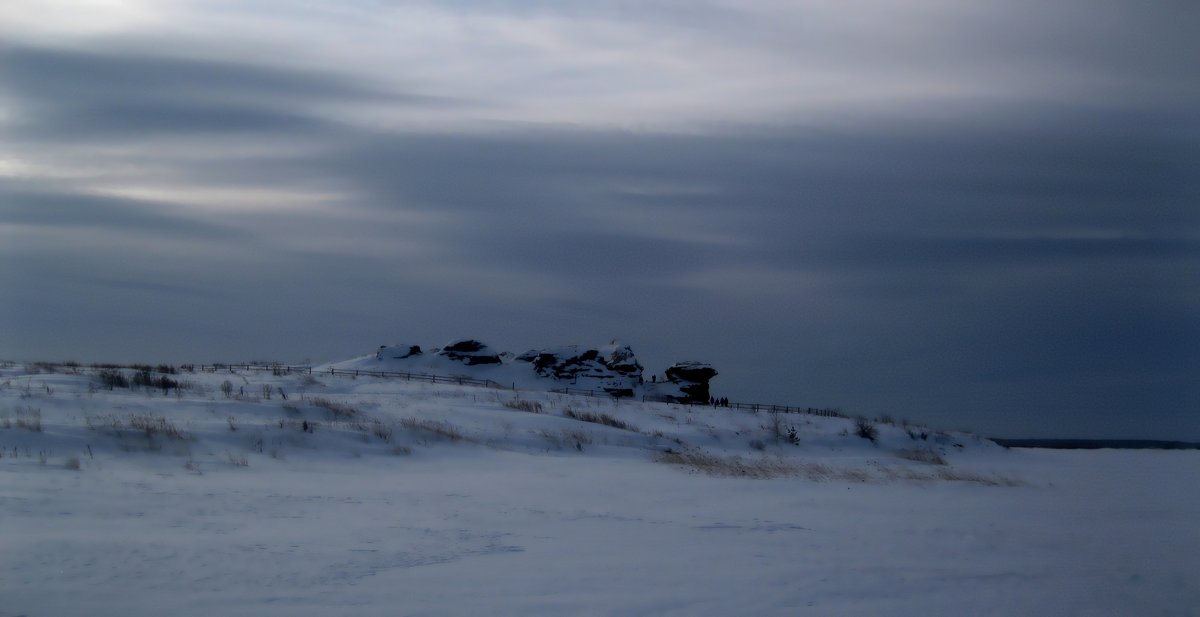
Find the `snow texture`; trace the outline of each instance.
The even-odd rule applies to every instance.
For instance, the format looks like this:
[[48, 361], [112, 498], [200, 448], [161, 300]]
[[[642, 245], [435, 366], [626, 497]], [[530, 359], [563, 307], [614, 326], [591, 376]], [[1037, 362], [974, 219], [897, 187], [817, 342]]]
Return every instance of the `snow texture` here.
[[[856, 436], [854, 420], [563, 395], [538, 390], [467, 387], [378, 378], [240, 371], [167, 375], [185, 388], [106, 387], [92, 368], [46, 373], [21, 364], [0, 369], [0, 615], [703, 615], [1195, 615], [1200, 603], [1197, 569], [1200, 552], [1200, 452], [1007, 450], [968, 434], [876, 422], [875, 442]], [[464, 363], [428, 351], [407, 360], [427, 368], [462, 368]], [[473, 375], [510, 369], [510, 365], [472, 366]]]

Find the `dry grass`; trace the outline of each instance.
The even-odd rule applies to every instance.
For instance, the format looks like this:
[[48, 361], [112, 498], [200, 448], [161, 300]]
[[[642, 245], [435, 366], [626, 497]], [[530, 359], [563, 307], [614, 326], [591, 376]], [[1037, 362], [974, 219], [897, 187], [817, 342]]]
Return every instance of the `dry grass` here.
[[451, 441], [461, 441], [468, 440], [466, 436], [459, 428], [444, 421], [431, 420], [412, 417], [407, 417], [400, 420], [400, 426], [407, 430], [414, 432], [422, 433]]
[[546, 430], [535, 431], [537, 435], [545, 440], [556, 449], [565, 449], [569, 447], [582, 452], [583, 446], [592, 444], [592, 438], [590, 434], [581, 430], [565, 429], [557, 432]]
[[604, 413], [596, 413], [584, 411], [577, 411], [569, 407], [563, 410], [563, 416], [569, 418], [587, 422], [599, 424], [624, 430], [637, 431], [636, 428], [619, 419]]
[[[42, 425], [41, 410], [38, 408], [17, 406], [15, 409], [15, 427], [24, 429], [35, 432], [42, 432]], [[5, 428], [10, 425], [5, 417]]]
[[360, 411], [348, 404], [341, 403], [320, 397], [308, 398], [309, 403], [316, 407], [325, 409], [329, 415], [331, 419], [336, 420], [350, 419], [360, 415]]
[[543, 413], [543, 405], [539, 402], [520, 399], [513, 399], [502, 403], [505, 407], [531, 413]]
[[799, 467], [777, 458], [762, 457], [748, 460], [738, 456], [724, 457], [699, 451], [679, 451], [669, 450], [660, 454], [656, 461], [663, 463], [677, 465], [714, 476], [747, 477], [760, 479], [799, 475]]
[[858, 468], [836, 468], [820, 463], [800, 463], [769, 456], [750, 458], [720, 456], [697, 450], [683, 451], [670, 450], [661, 454], [656, 458], [657, 462], [681, 466], [693, 471], [721, 477], [744, 477], [758, 479], [785, 477], [798, 477], [817, 482], [836, 481], [860, 483], [897, 480], [970, 482], [990, 486], [1019, 486], [1022, 482], [1009, 478], [952, 469], [948, 467], [940, 468], [931, 473], [922, 472], [911, 469], [879, 466], [874, 474], [869, 470]]
[[902, 459], [942, 466], [947, 465], [947, 461], [936, 452], [931, 449], [903, 449], [895, 452], [896, 456]]
[[132, 429], [143, 432], [146, 437], [150, 438], [160, 434], [170, 439], [179, 440], [185, 439], [186, 435], [175, 425], [163, 416], [141, 415], [131, 415], [129, 418], [129, 425]]

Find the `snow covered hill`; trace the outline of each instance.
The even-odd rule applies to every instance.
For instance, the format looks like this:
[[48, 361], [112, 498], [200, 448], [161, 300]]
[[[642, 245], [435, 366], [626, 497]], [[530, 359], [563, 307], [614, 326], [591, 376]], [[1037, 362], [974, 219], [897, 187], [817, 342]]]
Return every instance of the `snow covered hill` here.
[[[973, 435], [874, 421], [549, 393], [546, 377], [510, 358], [475, 363], [424, 351], [417, 359], [371, 356], [302, 372], [226, 369], [204, 372], [9, 365], [0, 369], [0, 502], [6, 528], [0, 546], [0, 615], [316, 614], [797, 614], [1127, 614], [1184, 614], [1200, 604], [1195, 575], [1197, 496], [1173, 489], [1197, 485], [1200, 458], [1191, 452], [1055, 453], [1008, 450]], [[330, 375], [329, 368], [380, 365], [501, 377], [502, 388]], [[487, 349], [460, 352], [487, 357]]]

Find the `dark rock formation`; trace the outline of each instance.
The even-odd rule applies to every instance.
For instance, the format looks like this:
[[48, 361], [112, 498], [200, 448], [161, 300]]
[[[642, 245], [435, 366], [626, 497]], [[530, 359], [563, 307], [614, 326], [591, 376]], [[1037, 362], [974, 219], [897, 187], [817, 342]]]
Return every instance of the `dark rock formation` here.
[[680, 402], [706, 404], [710, 402], [709, 381], [719, 373], [709, 365], [697, 362], [681, 362], [673, 365], [665, 371], [665, 377], [670, 383], [677, 384], [682, 395]]
[[438, 354], [453, 360], [460, 361], [469, 366], [489, 364], [501, 364], [501, 359], [498, 354], [492, 352], [487, 345], [479, 341], [471, 339], [465, 339], [450, 343], [442, 348]]
[[576, 382], [581, 378], [600, 381], [598, 386], [614, 396], [633, 396], [635, 386], [641, 383], [643, 369], [630, 347], [614, 342], [602, 348], [581, 350], [575, 346], [528, 351], [516, 357], [516, 361], [529, 362], [539, 376]]
[[380, 347], [376, 354], [376, 358], [381, 360], [386, 359], [402, 359], [422, 355], [422, 351], [420, 347], [416, 345], [412, 345], [400, 344], [401, 345], [387, 346], [385, 345]]

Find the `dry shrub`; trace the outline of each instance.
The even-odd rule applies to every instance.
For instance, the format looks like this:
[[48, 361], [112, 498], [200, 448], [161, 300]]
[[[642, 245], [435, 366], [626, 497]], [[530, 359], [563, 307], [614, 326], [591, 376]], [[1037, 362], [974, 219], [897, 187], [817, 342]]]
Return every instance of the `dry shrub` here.
[[370, 429], [372, 434], [386, 442], [391, 442], [393, 431], [391, 426], [377, 419], [372, 421]]
[[326, 410], [332, 419], [336, 420], [353, 418], [361, 414], [358, 410], [349, 404], [341, 403], [320, 397], [314, 397], [308, 400], [312, 405]]
[[856, 418], [855, 427], [855, 434], [860, 437], [868, 440], [874, 443], [878, 437], [878, 430], [871, 422], [864, 418]]
[[41, 412], [40, 408], [26, 407], [19, 406], [15, 408], [16, 422], [16, 427], [36, 432], [42, 432], [42, 425]]

